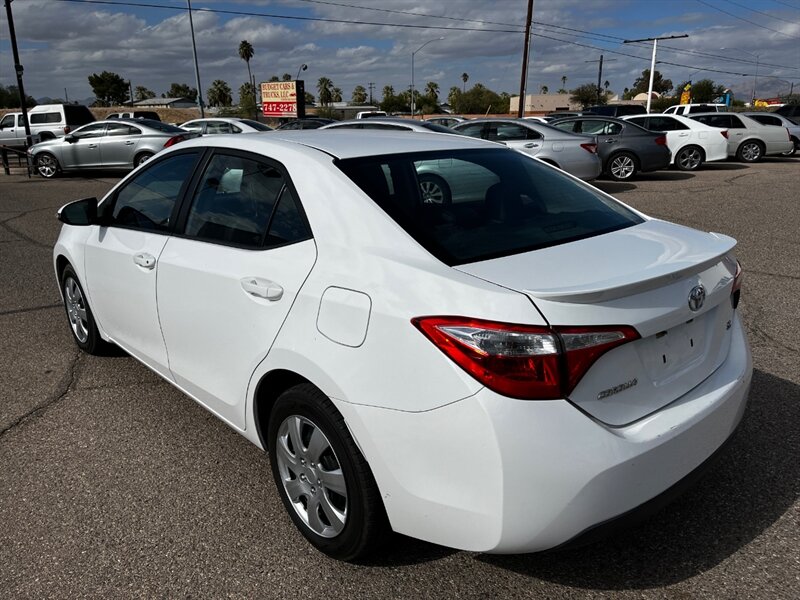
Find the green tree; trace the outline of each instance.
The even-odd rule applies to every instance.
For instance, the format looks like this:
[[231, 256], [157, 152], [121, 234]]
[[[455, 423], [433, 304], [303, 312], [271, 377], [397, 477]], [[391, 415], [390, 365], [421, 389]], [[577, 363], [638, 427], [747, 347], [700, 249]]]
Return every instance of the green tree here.
[[293, 79], [292, 75], [289, 73], [283, 73], [281, 79], [285, 82], [292, 81]]
[[546, 85], [542, 85], [540, 89], [540, 93], [544, 95], [548, 94], [549, 91], [549, 87]]
[[331, 98], [332, 102], [342, 102], [343, 100], [343, 93], [340, 87], [334, 87], [331, 91]]
[[304, 93], [304, 97], [305, 105], [313, 105], [315, 102], [315, 96], [306, 90]]
[[254, 55], [254, 49], [252, 45], [246, 40], [242, 40], [239, 45], [238, 50], [238, 54], [240, 58], [246, 62], [248, 74], [248, 82], [252, 81], [252, 75], [250, 67], [250, 61]]
[[365, 88], [361, 85], [357, 85], [354, 89], [352, 95], [352, 103], [356, 105], [362, 105], [366, 104], [367, 100], [367, 92]]
[[[7, 87], [0, 85], [0, 108], [19, 108], [20, 103], [19, 92], [17, 86], [10, 85]], [[32, 107], [36, 105], [35, 99], [30, 96], [26, 96], [26, 107]]]
[[121, 105], [128, 101], [129, 97], [129, 83], [117, 74], [112, 72], [104, 71], [98, 75], [94, 73], [87, 78], [100, 107], [101, 106], [108, 106]]
[[156, 94], [144, 86], [136, 86], [134, 90], [134, 101], [140, 101], [148, 99], [155, 98]]
[[461, 76], [461, 77], [463, 83], [462, 90], [465, 94], [466, 90], [465, 87], [468, 80], [469, 80], [469, 76], [468, 73], [464, 72]]
[[270, 77], [269, 82], [279, 82], [280, 80], [280, 78], [276, 75], [274, 75]]
[[232, 103], [232, 93], [230, 87], [225, 81], [217, 79], [213, 81], [206, 94], [208, 105], [218, 107], [229, 107]]
[[[649, 88], [650, 69], [645, 69], [640, 76], [634, 81], [633, 88], [629, 91], [629, 95], [633, 97], [640, 93], [647, 93]], [[653, 91], [657, 92], [662, 95], [668, 93], [673, 87], [672, 81], [668, 79], [664, 79], [662, 74], [657, 70], [654, 72], [653, 85]]]
[[[712, 102], [717, 98], [724, 94], [725, 86], [716, 83], [710, 79], [703, 79], [696, 82], [692, 83], [691, 90], [691, 98], [693, 103], [705, 103]], [[676, 89], [682, 92], [689, 81], [681, 83]]]
[[242, 114], [250, 116], [255, 115], [257, 110], [256, 101], [256, 91], [251, 82], [244, 82], [239, 88], [239, 105]]
[[196, 89], [186, 84], [171, 83], [170, 87], [166, 94], [162, 94], [162, 97], [177, 98], [185, 98], [193, 100], [196, 100], [198, 94]]
[[[566, 87], [567, 76], [565, 75], [564, 74], [561, 78], [561, 81], [562, 89], [565, 89]], [[561, 93], [560, 91], [559, 93]]]
[[425, 95], [435, 103], [438, 99], [439, 87], [438, 83], [434, 82], [427, 82], [425, 89]]
[[[570, 101], [580, 104], [583, 109], [598, 104], [598, 87], [594, 84], [590, 83], [586, 83], [570, 91]], [[607, 103], [607, 99], [605, 95], [601, 94], [599, 100], [599, 104], [603, 105]]]
[[458, 100], [457, 112], [471, 114], [486, 113], [487, 111], [496, 112], [502, 112], [503, 105], [507, 108], [509, 100], [507, 96], [505, 99], [495, 92], [487, 88], [482, 83], [477, 83], [469, 90], [462, 93]]
[[456, 86], [452, 86], [449, 91], [447, 98], [447, 100], [453, 110], [458, 102], [458, 97], [462, 94], [462, 90]]
[[320, 105], [324, 107], [328, 106], [332, 101], [332, 95], [333, 83], [328, 77], [322, 77], [318, 79], [317, 88]]

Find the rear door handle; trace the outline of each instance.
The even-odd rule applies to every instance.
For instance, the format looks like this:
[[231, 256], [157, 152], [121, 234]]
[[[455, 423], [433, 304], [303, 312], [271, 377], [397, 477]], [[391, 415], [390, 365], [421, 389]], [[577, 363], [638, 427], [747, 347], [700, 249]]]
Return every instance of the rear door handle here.
[[126, 140], [125, 145], [133, 145], [136, 143], [132, 141], [127, 141]]
[[93, 149], [98, 147], [98, 145], [96, 144], [90, 144], [87, 146], [89, 149]]
[[616, 140], [612, 138], [608, 138], [603, 141], [606, 143], [615, 143]]
[[155, 269], [156, 261], [155, 257], [147, 253], [138, 253], [133, 256], [134, 263], [148, 270]]
[[250, 295], [272, 301], [277, 301], [281, 299], [284, 290], [281, 286], [274, 282], [262, 278], [254, 277], [247, 277], [240, 280], [241, 287]]
[[534, 148], [539, 147], [539, 144], [535, 143], [527, 143], [523, 146], [526, 148]]

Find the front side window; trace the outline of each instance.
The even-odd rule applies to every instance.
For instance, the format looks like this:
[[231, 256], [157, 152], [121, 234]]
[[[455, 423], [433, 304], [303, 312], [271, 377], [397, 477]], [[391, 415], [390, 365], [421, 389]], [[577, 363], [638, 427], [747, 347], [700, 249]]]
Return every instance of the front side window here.
[[106, 127], [106, 136], [119, 136], [140, 135], [141, 131], [137, 128], [123, 123], [108, 123]]
[[174, 155], [150, 165], [125, 184], [117, 193], [113, 205], [112, 213], [108, 221], [109, 225], [138, 229], [154, 232], [165, 232], [169, 230], [171, 219], [178, 199], [184, 186], [190, 177], [197, 158], [196, 152]]
[[200, 240], [253, 248], [259, 248], [307, 239], [308, 230], [284, 177], [276, 167], [260, 161], [233, 155], [217, 154], [210, 161], [201, 179], [188, 214], [184, 235]]
[[[446, 264], [457, 265], [549, 247], [625, 228], [643, 222], [638, 216], [614, 201], [603, 196], [588, 185], [577, 183], [533, 159], [515, 151], [500, 148], [492, 149], [425, 152], [339, 160], [336, 164], [351, 180], [422, 246]], [[435, 201], [432, 196], [423, 194], [420, 182], [448, 188], [448, 201]]]
[[455, 130], [459, 133], [470, 137], [481, 138], [483, 133], [484, 127], [484, 123], [474, 123], [460, 126]]
[[0, 128], [10, 128], [14, 126], [14, 120], [15, 116], [13, 115], [6, 115], [0, 122]]

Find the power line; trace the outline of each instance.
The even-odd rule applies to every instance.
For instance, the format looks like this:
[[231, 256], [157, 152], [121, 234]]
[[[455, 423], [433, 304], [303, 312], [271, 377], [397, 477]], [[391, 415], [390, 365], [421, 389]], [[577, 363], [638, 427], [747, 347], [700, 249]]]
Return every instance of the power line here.
[[800, 10], [800, 6], [793, 5], [788, 3], [781, 0], [771, 0], [774, 2], [787, 6], [796, 10]]
[[794, 24], [797, 24], [797, 22], [788, 20], [784, 18], [780, 17], [776, 17], [765, 12], [750, 8], [747, 6], [733, 0], [722, 0], [728, 3], [739, 7], [745, 10], [765, 16], [782, 22], [786, 22]]
[[779, 34], [790, 38], [794, 39], [797, 37], [785, 33], [775, 29], [770, 28], [739, 16], [724, 10], [709, 3], [704, 0], [695, 0], [696, 2], [739, 20], [743, 21], [756, 26]]

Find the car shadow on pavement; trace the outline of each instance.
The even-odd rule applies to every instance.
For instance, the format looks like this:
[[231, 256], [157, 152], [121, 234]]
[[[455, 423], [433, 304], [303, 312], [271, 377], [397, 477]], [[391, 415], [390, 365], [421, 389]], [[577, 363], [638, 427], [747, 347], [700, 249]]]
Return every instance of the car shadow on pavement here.
[[655, 588], [680, 582], [711, 569], [751, 542], [791, 509], [798, 496], [797, 482], [800, 478], [800, 386], [757, 369], [754, 374], [749, 403], [741, 425], [717, 463], [694, 488], [641, 525], [586, 547], [549, 553], [510, 556], [478, 555], [477, 560], [527, 576], [586, 589], [620, 590]]
[[659, 171], [654, 171], [637, 174], [636, 179], [642, 181], [682, 181], [692, 179], [697, 176], [694, 173], [674, 170], [657, 170]]
[[739, 163], [735, 162], [727, 162], [716, 161], [712, 162], [707, 162], [702, 166], [702, 170], [715, 171], [741, 170], [745, 170], [749, 168], [746, 164]]

